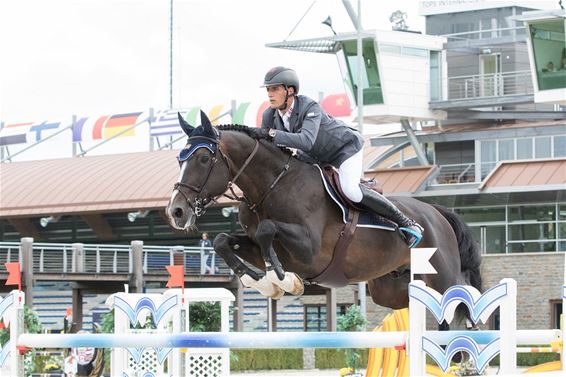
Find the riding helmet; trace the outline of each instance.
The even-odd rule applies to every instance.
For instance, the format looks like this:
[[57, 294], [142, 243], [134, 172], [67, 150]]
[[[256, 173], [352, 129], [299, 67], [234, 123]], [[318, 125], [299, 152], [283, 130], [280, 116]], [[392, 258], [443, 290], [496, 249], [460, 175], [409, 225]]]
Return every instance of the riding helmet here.
[[299, 90], [299, 79], [295, 71], [292, 69], [280, 66], [278, 66], [271, 69], [266, 73], [262, 87], [265, 87], [279, 85], [283, 85], [287, 88], [291, 86], [295, 88], [295, 94], [298, 94]]

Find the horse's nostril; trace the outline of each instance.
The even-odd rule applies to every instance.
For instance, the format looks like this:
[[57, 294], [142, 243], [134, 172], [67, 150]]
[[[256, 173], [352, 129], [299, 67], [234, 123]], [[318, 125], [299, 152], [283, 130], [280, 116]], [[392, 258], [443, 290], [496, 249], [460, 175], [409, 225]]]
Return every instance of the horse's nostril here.
[[179, 218], [181, 218], [183, 215], [183, 210], [180, 208], [176, 208], [173, 213], [174, 217]]

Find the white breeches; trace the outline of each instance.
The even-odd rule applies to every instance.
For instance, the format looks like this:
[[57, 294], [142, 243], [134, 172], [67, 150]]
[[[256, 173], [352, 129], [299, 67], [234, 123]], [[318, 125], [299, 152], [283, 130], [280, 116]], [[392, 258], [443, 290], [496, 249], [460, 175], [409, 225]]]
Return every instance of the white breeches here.
[[361, 201], [363, 196], [362, 192], [359, 186], [363, 171], [363, 149], [358, 152], [343, 162], [338, 169], [340, 182], [342, 190], [346, 197], [353, 202], [357, 203]]

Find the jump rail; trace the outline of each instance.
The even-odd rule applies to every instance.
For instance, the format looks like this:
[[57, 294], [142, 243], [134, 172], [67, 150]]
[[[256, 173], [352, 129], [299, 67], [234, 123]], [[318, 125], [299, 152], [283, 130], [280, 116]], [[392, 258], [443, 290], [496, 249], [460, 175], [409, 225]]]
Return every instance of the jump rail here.
[[[226, 333], [210, 332], [170, 334], [122, 334], [118, 336], [113, 334], [22, 334], [19, 338], [19, 345], [31, 348], [68, 348], [85, 347], [106, 348], [125, 347], [205, 348], [253, 348], [257, 349], [280, 348], [380, 348], [405, 346], [409, 335], [407, 331], [378, 333], [377, 337], [375, 332], [319, 332], [315, 333], [293, 332], [279, 332], [268, 333], [248, 332]], [[430, 331], [426, 333], [432, 341], [444, 345], [449, 344], [453, 339], [464, 335], [473, 339], [479, 344], [489, 344], [497, 335], [498, 331], [479, 331], [475, 332], [465, 331]], [[561, 330], [517, 330], [517, 345], [542, 344], [548, 344], [561, 340]]]

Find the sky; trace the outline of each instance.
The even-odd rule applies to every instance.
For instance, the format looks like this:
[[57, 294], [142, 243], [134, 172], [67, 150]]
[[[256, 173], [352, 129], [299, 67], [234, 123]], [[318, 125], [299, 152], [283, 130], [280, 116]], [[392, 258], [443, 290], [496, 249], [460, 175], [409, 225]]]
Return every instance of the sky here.
[[[150, 108], [167, 108], [169, 103], [169, 0], [1, 0], [0, 8], [0, 121], [14, 122], [85, 115], [140, 111]], [[353, 32], [354, 27], [341, 0], [173, 0], [174, 15], [173, 46], [173, 107], [203, 106], [238, 101], [264, 101], [266, 92], [260, 88], [265, 72], [273, 66], [282, 65], [295, 68], [301, 80], [301, 92], [317, 99], [319, 91], [328, 94], [344, 92], [336, 56], [267, 48], [267, 43], [332, 35], [330, 29], [320, 22], [331, 15], [336, 32]], [[397, 9], [408, 14], [407, 23], [411, 29], [424, 31], [424, 18], [418, 16], [418, 0], [379, 1], [362, 0], [362, 24], [365, 29], [390, 29], [389, 16]], [[358, 10], [358, 0], [351, 0], [353, 10]]]

